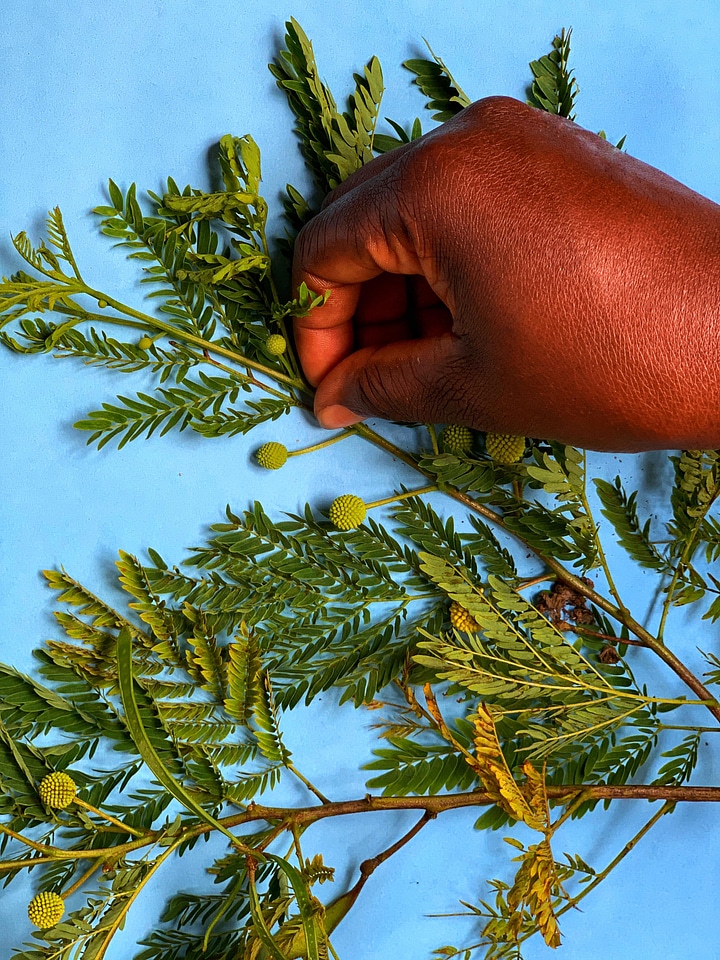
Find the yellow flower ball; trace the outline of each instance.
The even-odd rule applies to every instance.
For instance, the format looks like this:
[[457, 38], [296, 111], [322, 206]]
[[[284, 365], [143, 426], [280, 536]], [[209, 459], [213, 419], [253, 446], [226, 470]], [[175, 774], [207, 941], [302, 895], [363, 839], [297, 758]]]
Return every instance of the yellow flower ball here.
[[451, 424], [445, 427], [440, 434], [440, 441], [443, 448], [449, 452], [456, 455], [470, 452], [473, 445], [474, 436], [470, 428], [464, 426]]
[[44, 777], [38, 787], [38, 793], [41, 800], [49, 807], [57, 809], [64, 809], [76, 798], [77, 788], [73, 779], [64, 772], [56, 771]]
[[515, 463], [522, 459], [525, 451], [526, 442], [524, 437], [504, 434], [486, 433], [486, 449], [488, 454], [495, 462], [507, 465]]
[[278, 442], [268, 442], [259, 447], [255, 454], [255, 457], [259, 465], [267, 469], [279, 469], [286, 463], [288, 456], [288, 450], [284, 445]]
[[365, 503], [360, 497], [350, 494], [338, 496], [331, 504], [328, 513], [330, 521], [339, 529], [345, 531], [358, 527], [365, 519], [367, 512]]
[[476, 633], [480, 630], [480, 626], [473, 616], [458, 602], [453, 601], [450, 606], [449, 616], [451, 624], [456, 630], [468, 633]]
[[28, 906], [28, 916], [32, 924], [40, 929], [47, 929], [56, 925], [62, 918], [65, 908], [63, 899], [57, 893], [47, 891], [39, 893], [33, 897]]
[[265, 344], [267, 352], [273, 356], [280, 356], [286, 352], [287, 346], [286, 338], [279, 334], [272, 334], [267, 339]]

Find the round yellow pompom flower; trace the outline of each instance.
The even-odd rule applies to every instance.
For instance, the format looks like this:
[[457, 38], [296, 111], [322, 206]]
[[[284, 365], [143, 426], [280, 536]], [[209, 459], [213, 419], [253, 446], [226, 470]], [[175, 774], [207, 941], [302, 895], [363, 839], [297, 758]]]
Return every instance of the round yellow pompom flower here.
[[56, 771], [44, 777], [38, 785], [38, 793], [41, 800], [49, 807], [57, 809], [64, 809], [76, 798], [77, 788], [74, 780], [64, 772]]
[[507, 465], [515, 463], [521, 460], [524, 454], [526, 445], [524, 437], [504, 434], [491, 433], [487, 433], [486, 438], [486, 449], [488, 454], [495, 462]]
[[280, 356], [285, 353], [287, 346], [286, 338], [279, 334], [272, 334], [267, 339], [265, 344], [267, 352], [273, 356]]
[[268, 442], [259, 447], [255, 454], [256, 459], [259, 465], [267, 469], [279, 469], [286, 463], [288, 456], [288, 450], [284, 445], [278, 442]]
[[450, 606], [449, 616], [451, 624], [456, 630], [468, 633], [476, 633], [480, 630], [480, 626], [473, 616], [458, 602], [453, 601]]
[[440, 441], [444, 449], [453, 454], [461, 454], [469, 452], [472, 448], [474, 436], [471, 430], [467, 427], [459, 425], [452, 424], [445, 427], [440, 434]]
[[358, 527], [365, 519], [367, 511], [364, 501], [356, 495], [346, 494], [338, 497], [331, 503], [328, 514], [330, 521], [339, 529], [345, 531]]
[[65, 908], [63, 899], [57, 893], [46, 891], [40, 893], [33, 897], [28, 906], [28, 916], [33, 925], [41, 929], [47, 929], [56, 925], [62, 918]]

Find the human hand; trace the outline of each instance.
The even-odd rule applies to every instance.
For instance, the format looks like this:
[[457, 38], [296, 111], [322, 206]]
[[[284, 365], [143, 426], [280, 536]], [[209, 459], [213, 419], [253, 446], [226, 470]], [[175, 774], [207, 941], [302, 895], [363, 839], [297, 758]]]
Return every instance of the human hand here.
[[301, 230], [295, 247], [294, 280], [318, 292], [330, 290], [329, 302], [294, 322], [298, 355], [309, 382], [317, 386], [315, 410], [323, 427], [344, 427], [370, 416], [406, 421], [457, 423], [488, 431], [553, 439], [598, 450], [720, 448], [720, 207], [577, 125], [507, 98], [495, 97], [477, 102], [429, 134], [371, 162], [330, 193], [322, 212]]

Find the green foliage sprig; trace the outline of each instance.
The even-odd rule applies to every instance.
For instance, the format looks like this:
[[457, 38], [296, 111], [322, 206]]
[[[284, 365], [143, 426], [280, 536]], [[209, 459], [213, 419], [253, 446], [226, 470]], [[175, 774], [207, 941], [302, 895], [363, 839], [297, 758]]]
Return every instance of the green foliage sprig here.
[[[720, 800], [720, 788], [690, 784], [708, 732], [720, 718], [720, 702], [664, 638], [672, 608], [693, 604], [706, 621], [720, 618], [720, 583], [710, 569], [720, 554], [720, 458], [717, 451], [684, 451], [674, 456], [664, 524], [640, 516], [637, 492], [598, 477], [589, 489], [585, 453], [553, 443], [519, 439], [517, 462], [495, 462], [479, 436], [440, 449], [436, 424], [409, 432], [405, 447], [363, 424], [297, 452], [273, 442], [257, 462], [284, 470], [287, 459], [352, 436], [374, 444], [417, 472], [425, 486], [362, 504], [339, 530], [317, 506], [275, 519], [257, 503], [227, 514], [178, 567], [150, 548], [147, 563], [122, 551], [116, 564], [125, 605], [110, 606], [61, 569], [45, 573], [58, 598], [57, 625], [64, 635], [38, 649], [36, 677], [0, 664], [0, 871], [6, 884], [30, 869], [39, 886], [28, 915], [40, 928], [18, 960], [102, 960], [132, 906], [159, 870], [214, 832], [228, 845], [207, 867], [221, 891], [201, 896], [178, 891], [140, 947], [136, 960], [264, 960], [336, 956], [330, 938], [375, 870], [446, 809], [481, 807], [477, 829], [529, 827], [535, 842], [506, 837], [514, 853], [515, 877], [489, 880], [490, 899], [463, 903], [477, 930], [472, 943], [435, 950], [435, 957], [520, 958], [524, 941], [539, 934], [551, 948], [560, 945], [560, 917], [583, 900], [678, 801]], [[49, 214], [47, 239], [36, 246], [21, 232], [13, 241], [27, 268], [0, 283], [0, 335], [7, 348], [156, 376], [154, 391], [120, 396], [77, 423], [97, 447], [189, 427], [204, 436], [242, 435], [310, 403], [286, 324], [324, 300], [304, 287], [290, 300], [280, 297], [274, 275], [288, 266], [271, 257], [258, 147], [250, 137], [224, 136], [217, 155], [223, 189], [210, 193], [168, 181], [165, 195], [148, 194], [153, 209], [109, 181], [109, 203], [95, 209], [101, 230], [141, 266], [151, 308], [144, 313], [93, 287], [80, 273], [58, 208]], [[288, 97], [303, 155], [321, 195], [373, 158], [421, 135], [420, 121], [378, 132], [383, 79], [375, 57], [357, 74], [344, 111], [321, 80], [310, 42], [294, 19], [271, 71]], [[374, 709], [380, 745], [366, 761], [369, 794], [357, 800], [328, 797], [296, 767], [283, 716], [330, 690], [357, 708]], [[320, 853], [305, 854], [310, 826], [322, 818], [413, 808], [421, 815], [409, 832], [360, 863], [357, 882], [334, 897], [318, 897], [318, 887], [334, 878]], [[605, 802], [635, 799], [663, 802], [606, 867], [594, 868], [577, 853], [556, 857], [553, 841], [565, 822]], [[656, 624], [634, 620], [614, 579], [595, 513], [595, 496], [620, 549], [659, 578], [663, 598]], [[531, 64], [530, 104], [573, 119], [578, 87], [569, 68], [570, 31], [561, 32], [548, 54]], [[443, 62], [433, 58], [406, 62], [437, 121], [444, 121], [470, 103]], [[654, 696], [645, 685], [638, 648], [657, 656], [675, 678], [674, 696]], [[288, 185], [285, 205], [290, 235], [308, 219], [315, 204]], [[272, 806], [272, 792], [283, 777], [296, 779], [308, 801], [291, 809]], [[720, 658], [706, 653], [706, 684], [720, 683]], [[469, 522], [464, 528], [441, 508], [448, 497]], [[91, 760], [102, 746], [116, 762], [94, 770]], [[708, 710], [710, 727], [697, 725], [697, 707]], [[383, 523], [371, 513], [385, 506]]]
[[575, 120], [574, 107], [579, 91], [577, 82], [573, 76], [573, 71], [569, 69], [570, 41], [572, 30], [562, 30], [560, 34], [554, 38], [551, 52], [530, 64], [533, 80], [529, 91], [528, 102], [532, 105], [548, 112], [562, 116], [571, 120]]

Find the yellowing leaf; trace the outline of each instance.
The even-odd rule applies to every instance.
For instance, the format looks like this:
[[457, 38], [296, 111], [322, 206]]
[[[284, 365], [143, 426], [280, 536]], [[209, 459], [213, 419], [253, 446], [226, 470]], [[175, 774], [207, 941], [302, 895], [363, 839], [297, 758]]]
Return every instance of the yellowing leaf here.
[[522, 766], [522, 771], [526, 778], [523, 791], [526, 799], [532, 809], [534, 814], [543, 824], [542, 830], [547, 831], [549, 827], [549, 818], [544, 775], [534, 767], [530, 761], [526, 761]]
[[468, 760], [475, 768], [486, 790], [498, 805], [507, 813], [515, 819], [525, 823], [533, 829], [541, 831], [546, 830], [546, 817], [538, 815], [535, 809], [531, 806], [513, 777], [502, 752], [493, 718], [488, 708], [484, 704], [479, 707], [473, 721], [475, 732], [474, 742], [475, 750], [475, 757]]
[[516, 938], [521, 928], [523, 911], [528, 911], [533, 917], [547, 945], [554, 948], [561, 944], [559, 928], [552, 904], [553, 897], [557, 897], [561, 890], [549, 841], [545, 839], [539, 844], [530, 846], [522, 857], [522, 862], [512, 886], [507, 895], [507, 904], [513, 912], [507, 927]]

